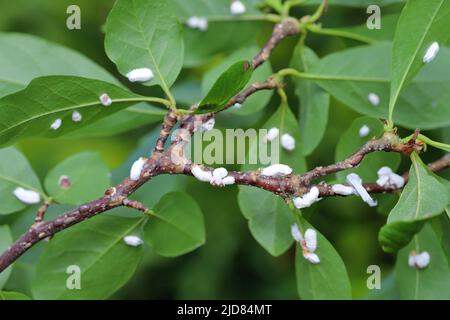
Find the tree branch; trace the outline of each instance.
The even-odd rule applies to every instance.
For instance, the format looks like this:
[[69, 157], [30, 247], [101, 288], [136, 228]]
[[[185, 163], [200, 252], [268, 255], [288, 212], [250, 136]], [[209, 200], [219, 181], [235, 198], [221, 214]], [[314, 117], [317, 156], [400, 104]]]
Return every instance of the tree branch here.
[[[126, 179], [120, 184], [107, 190], [104, 197], [98, 199], [83, 205], [60, 216], [51, 221], [38, 223], [5, 251], [0, 257], [0, 272], [4, 270], [25, 252], [35, 244], [45, 238], [52, 236], [58, 232], [80, 222], [117, 207], [125, 205], [145, 212], [147, 209], [141, 204], [128, 200], [128, 196], [142, 185], [150, 180], [155, 176], [162, 174], [179, 174], [192, 175], [191, 170], [192, 164], [186, 162], [174, 162], [172, 151], [177, 144], [173, 144], [168, 150], [162, 153], [155, 153], [148, 160], [139, 179], [135, 181]], [[339, 163], [324, 167], [319, 167], [301, 175], [291, 175], [280, 178], [263, 176], [259, 170], [246, 172], [233, 171], [228, 174], [235, 178], [235, 184], [255, 186], [274, 193], [286, 199], [291, 195], [301, 195], [311, 188], [309, 182], [315, 178], [339, 171], [351, 168], [348, 163], [355, 164], [360, 163], [363, 157], [370, 152], [381, 151], [406, 153], [411, 152], [411, 144], [402, 144], [400, 139], [395, 139], [385, 134], [382, 138], [371, 140], [358, 151], [347, 159]], [[448, 155], [433, 163], [429, 167], [437, 170], [450, 167], [450, 158]], [[369, 192], [391, 192], [396, 190], [386, 189], [373, 184], [367, 184], [366, 187]], [[335, 195], [327, 184], [318, 185], [322, 197]], [[205, 168], [211, 171], [212, 168]]]
[[337, 163], [323, 167], [317, 167], [301, 176], [302, 183], [308, 185], [313, 180], [326, 175], [352, 168], [360, 164], [366, 155], [370, 153], [383, 151], [386, 152], [396, 152], [408, 155], [415, 151], [421, 151], [423, 146], [416, 140], [417, 136], [408, 141], [406, 144], [403, 144], [398, 137], [399, 136], [389, 132], [384, 134], [382, 138], [378, 139], [373, 139], [367, 142], [362, 148], [346, 159]]
[[36, 225], [37, 224], [43, 221], [45, 215], [52, 201], [52, 199], [49, 199], [45, 200], [41, 207], [38, 210], [36, 214], [35, 221]]
[[176, 124], [178, 119], [177, 115], [173, 109], [170, 109], [164, 118], [161, 131], [156, 143], [155, 147], [153, 151], [155, 152], [159, 152], [160, 153], [164, 151], [164, 146], [169, 136], [171, 131]]
[[299, 23], [296, 19], [288, 18], [280, 23], [276, 24], [274, 28], [271, 36], [269, 40], [259, 53], [256, 55], [252, 61], [252, 65], [255, 69], [269, 59], [272, 51], [278, 44], [281, 41], [288, 36], [295, 35], [300, 32], [300, 27]]

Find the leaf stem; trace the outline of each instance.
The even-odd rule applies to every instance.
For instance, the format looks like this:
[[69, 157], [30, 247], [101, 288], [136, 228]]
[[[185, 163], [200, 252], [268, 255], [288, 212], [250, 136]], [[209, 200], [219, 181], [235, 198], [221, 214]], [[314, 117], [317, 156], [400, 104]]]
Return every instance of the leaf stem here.
[[287, 68], [279, 71], [277, 74], [280, 77], [290, 76], [294, 76], [300, 78], [310, 80], [332, 80], [349, 81], [372, 82], [388, 82], [388, 80], [380, 78], [366, 78], [362, 77], [344, 76], [324, 75], [309, 73], [304, 73], [292, 68]]
[[314, 24], [314, 25], [310, 24], [312, 25], [307, 25], [307, 29], [312, 32], [318, 34], [329, 36], [335, 36], [354, 40], [369, 44], [375, 43], [376, 41], [368, 37], [360, 35], [350, 32], [342, 30], [329, 28], [323, 28], [319, 26]]
[[322, 0], [322, 2], [313, 15], [308, 19], [308, 23], [313, 23], [320, 19], [323, 14], [324, 13], [326, 9], [328, 4], [328, 0]]

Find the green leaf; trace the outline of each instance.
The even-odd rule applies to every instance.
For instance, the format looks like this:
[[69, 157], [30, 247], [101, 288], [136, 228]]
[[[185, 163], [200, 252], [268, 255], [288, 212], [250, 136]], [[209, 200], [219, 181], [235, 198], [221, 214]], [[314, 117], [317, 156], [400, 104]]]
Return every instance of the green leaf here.
[[413, 153], [411, 156], [412, 162], [411, 168], [409, 174], [409, 180], [400, 197], [398, 202], [389, 215], [387, 224], [399, 221], [404, 221], [408, 222], [428, 219], [441, 214], [448, 203], [448, 187], [440, 182], [428, 168], [423, 163], [417, 154]]
[[378, 202], [378, 206], [376, 207], [376, 211], [380, 214], [386, 217], [388, 216], [390, 212], [396, 204], [398, 202], [400, 194], [396, 193], [387, 193], [377, 197]]
[[201, 100], [204, 95], [202, 92], [201, 83], [200, 79], [190, 78], [183, 81], [177, 82], [172, 88], [172, 92], [177, 102], [178, 103], [187, 106], [191, 106], [197, 103]]
[[[257, 36], [263, 30], [263, 26], [260, 22], [252, 21], [244, 21], [241, 18], [232, 16], [230, 12], [230, 0], [192, 0], [188, 1], [182, 0], [171, 0], [170, 3], [180, 22], [185, 25], [184, 32], [184, 40], [185, 50], [184, 65], [187, 67], [195, 67], [206, 63], [217, 54], [228, 54], [243, 46], [243, 44], [254, 43]], [[189, 28], [186, 24], [187, 20], [194, 16], [208, 18], [208, 29], [204, 31]], [[247, 7], [247, 14], [254, 16], [262, 15], [260, 11], [256, 9], [254, 4], [257, 4], [261, 0], [247, 0], [245, 3]]]
[[274, 256], [278, 256], [285, 252], [291, 245], [293, 241], [292, 237], [289, 232], [291, 226], [295, 221], [291, 211], [286, 203], [279, 197], [265, 190], [247, 187], [241, 187], [238, 198], [241, 211], [245, 217], [249, 220], [249, 227], [253, 236], [264, 249]]
[[[57, 137], [116, 112], [146, 98], [132, 93], [106, 82], [84, 78], [68, 76], [48, 76], [34, 79], [26, 89], [0, 99], [0, 112], [2, 116], [0, 120], [0, 145], [11, 143], [18, 139], [31, 136]], [[111, 106], [105, 107], [101, 104], [99, 97], [106, 92], [113, 101]], [[83, 118], [80, 122], [71, 121], [74, 110], [80, 112]], [[58, 118], [62, 120], [62, 126], [57, 130], [53, 130], [49, 127]]]
[[392, 77], [389, 106], [389, 119], [392, 120], [392, 114], [402, 89], [406, 87], [423, 66], [424, 64], [422, 60], [427, 50], [434, 41], [442, 44], [448, 40], [450, 35], [448, 31], [450, 24], [450, 2], [445, 0], [430, 0], [426, 1], [418, 0], [409, 0], [402, 11], [397, 26], [394, 39], [392, 59]]
[[146, 242], [152, 247], [154, 251], [163, 256], [172, 257], [187, 253], [197, 248], [205, 243], [205, 232], [203, 215], [199, 206], [191, 197], [184, 193], [178, 192], [172, 192], [162, 197], [153, 209], [150, 217], [144, 226], [144, 237]]
[[[415, 234], [419, 232], [427, 219], [440, 214], [444, 212], [450, 200], [450, 182], [431, 173], [415, 153], [412, 157], [413, 163], [410, 172], [410, 179], [403, 192], [400, 197], [400, 199], [389, 215], [387, 224], [380, 229], [379, 236], [379, 241], [382, 247], [385, 252], [394, 253], [408, 244]], [[441, 192], [445, 191], [441, 194], [437, 194], [440, 199], [438, 201], [434, 192]], [[441, 211], [438, 206], [441, 202], [442, 207]], [[414, 182], [416, 185], [409, 185]]]
[[49, 172], [45, 180], [44, 185], [50, 196], [60, 203], [78, 205], [99, 197], [103, 195], [105, 191], [110, 185], [110, 174], [106, 165], [97, 153], [80, 153], [64, 160]]
[[[243, 48], [235, 52], [226, 58], [219, 64], [210, 70], [204, 75], [202, 83], [202, 92], [205, 96], [209, 92], [213, 85], [215, 80], [224, 72], [225, 72], [230, 65], [237, 61], [248, 59], [256, 54], [260, 50], [255, 46]], [[237, 109], [231, 108], [229, 111], [238, 115], [249, 115], [261, 110], [268, 104], [273, 92], [270, 90], [264, 90], [253, 95], [247, 98], [242, 108]], [[270, 76], [272, 75], [272, 69], [269, 63], [265, 63], [255, 70], [254, 70], [249, 83], [263, 82]]]
[[[399, 251], [396, 263], [395, 270], [397, 283], [402, 299], [426, 300], [431, 299], [450, 299], [450, 269], [444, 253], [432, 228], [429, 224], [426, 224], [420, 233], [416, 235], [407, 247]], [[413, 251], [420, 253], [426, 250], [430, 256], [430, 263], [426, 268], [422, 269], [408, 266], [408, 256]]]
[[[295, 85], [295, 93], [300, 101], [300, 113], [299, 120], [303, 141], [303, 152], [305, 156], [311, 154], [317, 147], [321, 141], [325, 133], [327, 127], [330, 98], [329, 94], [312, 82], [297, 78], [293, 78]], [[319, 59], [313, 50], [306, 48], [304, 50], [304, 62], [302, 58], [301, 47], [299, 44], [295, 49], [291, 62], [291, 66], [298, 70], [303, 70], [307, 72], [311, 66], [318, 62]]]
[[200, 113], [204, 113], [221, 110], [229, 100], [241, 91], [247, 84], [251, 78], [253, 73], [253, 69], [251, 65], [248, 61], [239, 61], [230, 66], [228, 69], [219, 76], [205, 97], [200, 103], [198, 108], [196, 111]]
[[161, 123], [167, 112], [166, 110], [144, 103], [139, 103], [97, 121], [80, 129], [71, 132], [64, 136], [64, 138], [69, 138], [102, 137], [120, 134], [131, 130], [137, 128], [156, 123]]
[[[0, 225], [0, 252], [5, 252], [9, 246], [13, 243], [13, 240], [10, 228], [6, 225]], [[11, 273], [12, 267], [9, 267], [3, 271], [0, 275], [0, 290], [2, 289], [8, 280]]]
[[[315, 252], [320, 257], [320, 263], [316, 264], [312, 264], [303, 257], [302, 252], [302, 247], [296, 242], [295, 269], [296, 269], [297, 287], [298, 292], [301, 298], [305, 300], [340, 299], [351, 299], [351, 289], [350, 282], [345, 265], [340, 256], [326, 238], [316, 230], [317, 234], [317, 248]], [[303, 218], [299, 216], [300, 225], [298, 227], [303, 234], [308, 228], [314, 228]]]
[[21, 293], [15, 292], [10, 292], [0, 291], [0, 300], [31, 300], [29, 297]]
[[[312, 79], [340, 101], [359, 113], [376, 118], [387, 118], [391, 74], [390, 70], [391, 52], [391, 43], [379, 43], [374, 45], [357, 47], [326, 56], [313, 66], [305, 78]], [[441, 48], [438, 56], [433, 62], [424, 67], [408, 88], [404, 90], [398, 99], [394, 115], [397, 124], [410, 128], [430, 129], [450, 126], [450, 108], [447, 103], [450, 99], [450, 74], [448, 70], [448, 61], [450, 61], [450, 48]], [[368, 97], [371, 92], [380, 97], [380, 103], [377, 107], [370, 103]]]
[[108, 56], [117, 66], [121, 74], [125, 75], [133, 69], [146, 67], [151, 69], [155, 75], [154, 79], [145, 83], [147, 85], [159, 84], [166, 93], [177, 78], [183, 65], [184, 45], [181, 26], [171, 8], [166, 0], [117, 0], [108, 17], [106, 24], [105, 49]]
[[43, 76], [54, 75], [67, 75], [80, 76], [110, 82], [119, 85], [119, 82], [110, 74], [101, 67], [84, 56], [72, 50], [59, 45], [31, 35], [15, 33], [0, 33], [0, 46], [2, 49], [0, 52], [0, 97], [16, 92], [26, 87], [32, 79]]
[[[104, 69], [84, 56], [70, 49], [27, 34], [9, 33], [0, 33], [0, 45], [2, 49], [0, 53], [0, 97], [16, 92], [26, 87], [32, 79], [43, 76], [54, 75], [68, 75], [79, 76], [97, 80], [101, 80], [121, 86], [120, 82]], [[153, 123], [161, 120], [165, 114], [164, 110], [142, 103], [118, 112], [99, 121], [94, 124], [85, 126], [81, 129], [69, 134], [69, 136], [78, 137], [106, 136], [119, 133], [147, 124]], [[30, 60], [30, 53], [39, 58]]]
[[[380, 137], [384, 131], [382, 121], [368, 117], [361, 117], [354, 120], [350, 126], [341, 136], [337, 145], [335, 158], [336, 162], [341, 161], [348, 157], [361, 148], [368, 141], [375, 137]], [[344, 182], [347, 175], [351, 172], [357, 173], [366, 182], [374, 181], [378, 179], [377, 172], [382, 166], [389, 166], [394, 171], [398, 168], [401, 158], [399, 154], [394, 153], [376, 152], [367, 155], [359, 166], [353, 169], [337, 173], [338, 180]], [[370, 130], [369, 134], [365, 137], [360, 137], [359, 131], [365, 124]]]
[[9, 148], [0, 149], [0, 187], [0, 214], [7, 214], [19, 211], [25, 208], [27, 205], [18, 200], [13, 193], [18, 186], [28, 190], [32, 190], [40, 193], [42, 198], [46, 198], [38, 178], [34, 172], [26, 158], [18, 151], [13, 147], [7, 147]]
[[[135, 219], [115, 217], [103, 215], [84, 222], [56, 235], [45, 248], [37, 266], [33, 281], [33, 295], [35, 299], [106, 299], [124, 285], [132, 276], [142, 256], [142, 246], [133, 247], [124, 243], [123, 238], [128, 235], [135, 234], [145, 219], [144, 217]], [[81, 289], [68, 289], [67, 282], [72, 283], [70, 277], [76, 275], [67, 271], [69, 266], [79, 266], [81, 273], [80, 283]]]
[[[289, 233], [290, 227], [294, 221], [292, 213], [283, 199], [267, 191], [252, 187], [244, 186], [239, 186], [238, 200], [241, 211], [245, 217], [249, 220], [249, 227], [252, 234], [261, 246], [274, 256], [278, 256], [287, 250], [293, 242], [293, 240]], [[280, 157], [280, 163], [286, 164], [292, 167], [295, 173], [300, 173], [306, 170], [306, 165], [304, 157], [302, 153], [302, 142], [303, 142], [297, 120], [289, 108], [286, 104], [282, 104], [279, 108], [272, 116], [262, 127], [267, 130], [273, 127], [279, 128], [279, 136], [285, 133], [292, 135], [296, 141], [296, 147], [293, 151], [289, 152], [283, 149], [280, 144], [278, 150]], [[248, 164], [243, 166], [242, 170], [254, 170], [269, 164], [258, 164]], [[250, 145], [248, 154], [258, 154], [258, 143], [255, 142]]]

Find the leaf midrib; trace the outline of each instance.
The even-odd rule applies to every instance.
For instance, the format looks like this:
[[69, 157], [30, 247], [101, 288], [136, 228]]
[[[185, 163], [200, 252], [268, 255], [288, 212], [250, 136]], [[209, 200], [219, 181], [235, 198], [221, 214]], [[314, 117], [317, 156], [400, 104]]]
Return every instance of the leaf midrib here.
[[0, 180], [3, 180], [17, 185], [27, 189], [30, 190], [37, 192], [42, 196], [46, 198], [47, 197], [43, 192], [38, 189], [27, 184], [17, 180], [13, 178], [8, 177], [1, 174], [0, 175]]
[[[417, 300], [419, 295], [419, 270], [418, 268], [414, 268], [415, 270], [415, 283], [414, 296], [414, 300]], [[415, 234], [414, 239], [417, 254], [421, 253], [420, 252], [420, 248], [418, 238], [417, 234], [416, 236]]]
[[419, 209], [421, 205], [421, 193], [420, 188], [421, 190], [421, 184], [418, 167], [416, 158], [415, 160], [414, 158], [413, 162], [417, 183], [417, 189], [416, 187], [417, 193], [417, 203], [415, 212], [414, 216], [414, 220], [418, 220], [417, 219], [419, 213]]
[[[66, 111], [69, 111], [77, 109], [84, 109], [84, 108], [96, 106], [101, 104], [100, 102], [96, 101], [97, 102], [93, 102], [77, 105], [70, 105], [70, 106], [55, 110], [53, 110], [50, 112], [39, 113], [39, 114], [19, 122], [2, 130], [0, 130], [0, 135], [1, 135], [8, 131], [12, 129], [20, 126], [34, 120], [54, 114]], [[120, 103], [121, 102], [134, 102], [143, 101], [142, 99], [138, 98], [124, 98], [122, 99], [112, 99], [112, 102]]]
[[[171, 226], [178, 230], [183, 234], [184, 234], [189, 238], [197, 242], [199, 241], [199, 239], [195, 238], [196, 237], [190, 234], [185, 230], [175, 224], [171, 221], [167, 219], [163, 216], [156, 213], [156, 212], [152, 215], [155, 217], [166, 223]], [[201, 242], [203, 240], [201, 239], [200, 239]]]

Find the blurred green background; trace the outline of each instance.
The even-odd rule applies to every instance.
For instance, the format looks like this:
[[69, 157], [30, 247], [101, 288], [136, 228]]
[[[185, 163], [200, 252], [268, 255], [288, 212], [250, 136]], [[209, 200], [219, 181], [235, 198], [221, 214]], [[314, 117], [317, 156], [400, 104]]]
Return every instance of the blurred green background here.
[[[187, 192], [197, 199], [205, 214], [207, 230], [207, 244], [194, 252], [178, 258], [170, 259], [157, 256], [149, 249], [138, 271], [130, 282], [116, 294], [113, 298], [172, 298], [195, 299], [229, 299], [233, 298], [252, 299], [260, 298], [297, 299], [294, 266], [294, 248], [278, 258], [271, 257], [252, 237], [237, 204], [237, 187], [221, 190], [188, 178]], [[0, 30], [4, 32], [18, 32], [32, 34], [66, 46], [84, 54], [123, 80], [104, 53], [102, 27], [113, 2], [112, 0], [32, 0], [0, 1]], [[362, 299], [368, 295], [366, 267], [373, 264], [380, 265], [384, 277], [390, 274], [393, 264], [393, 257], [383, 253], [377, 241], [378, 230], [384, 223], [386, 217], [356, 198], [340, 199], [323, 200], [306, 213], [313, 225], [327, 237], [341, 255], [347, 267], [352, 283], [354, 299]], [[140, 138], [152, 130], [152, 126], [109, 138], [97, 138], [78, 140], [29, 140], [21, 142], [19, 146], [41, 178], [55, 165], [68, 156], [86, 150], [99, 152], [112, 170], [119, 167], [137, 147]], [[359, 115], [332, 99], [327, 132], [319, 148], [307, 159], [309, 167], [334, 162], [334, 151], [339, 137]], [[362, 24], [366, 17], [364, 9], [333, 8], [333, 14], [325, 15], [324, 22], [327, 26], [342, 26]], [[320, 56], [357, 44], [346, 40], [313, 36], [308, 41], [308, 45], [316, 50]], [[82, 30], [67, 30], [66, 25], [66, 9], [71, 3], [81, 6]], [[288, 63], [294, 42], [289, 40], [276, 50], [273, 61], [274, 70]], [[183, 78], [200, 82], [202, 71], [211, 65], [196, 69], [187, 69], [182, 74]], [[266, 111], [262, 117], [246, 120], [246, 125], [251, 126], [263, 122], [270, 113]], [[297, 112], [297, 102], [288, 83], [292, 111]], [[258, 39], [264, 39], [270, 31], [270, 26], [266, 26], [257, 35]], [[274, 97], [267, 108], [273, 111], [278, 105]], [[437, 152], [425, 154], [425, 160], [437, 157]], [[29, 291], [25, 279], [20, 291]], [[139, 87], [140, 92], [149, 93], [151, 89]], [[307, 13], [299, 8], [296, 13], [300, 16]], [[405, 161], [400, 170], [408, 169]], [[432, 137], [438, 134], [431, 132]]]

